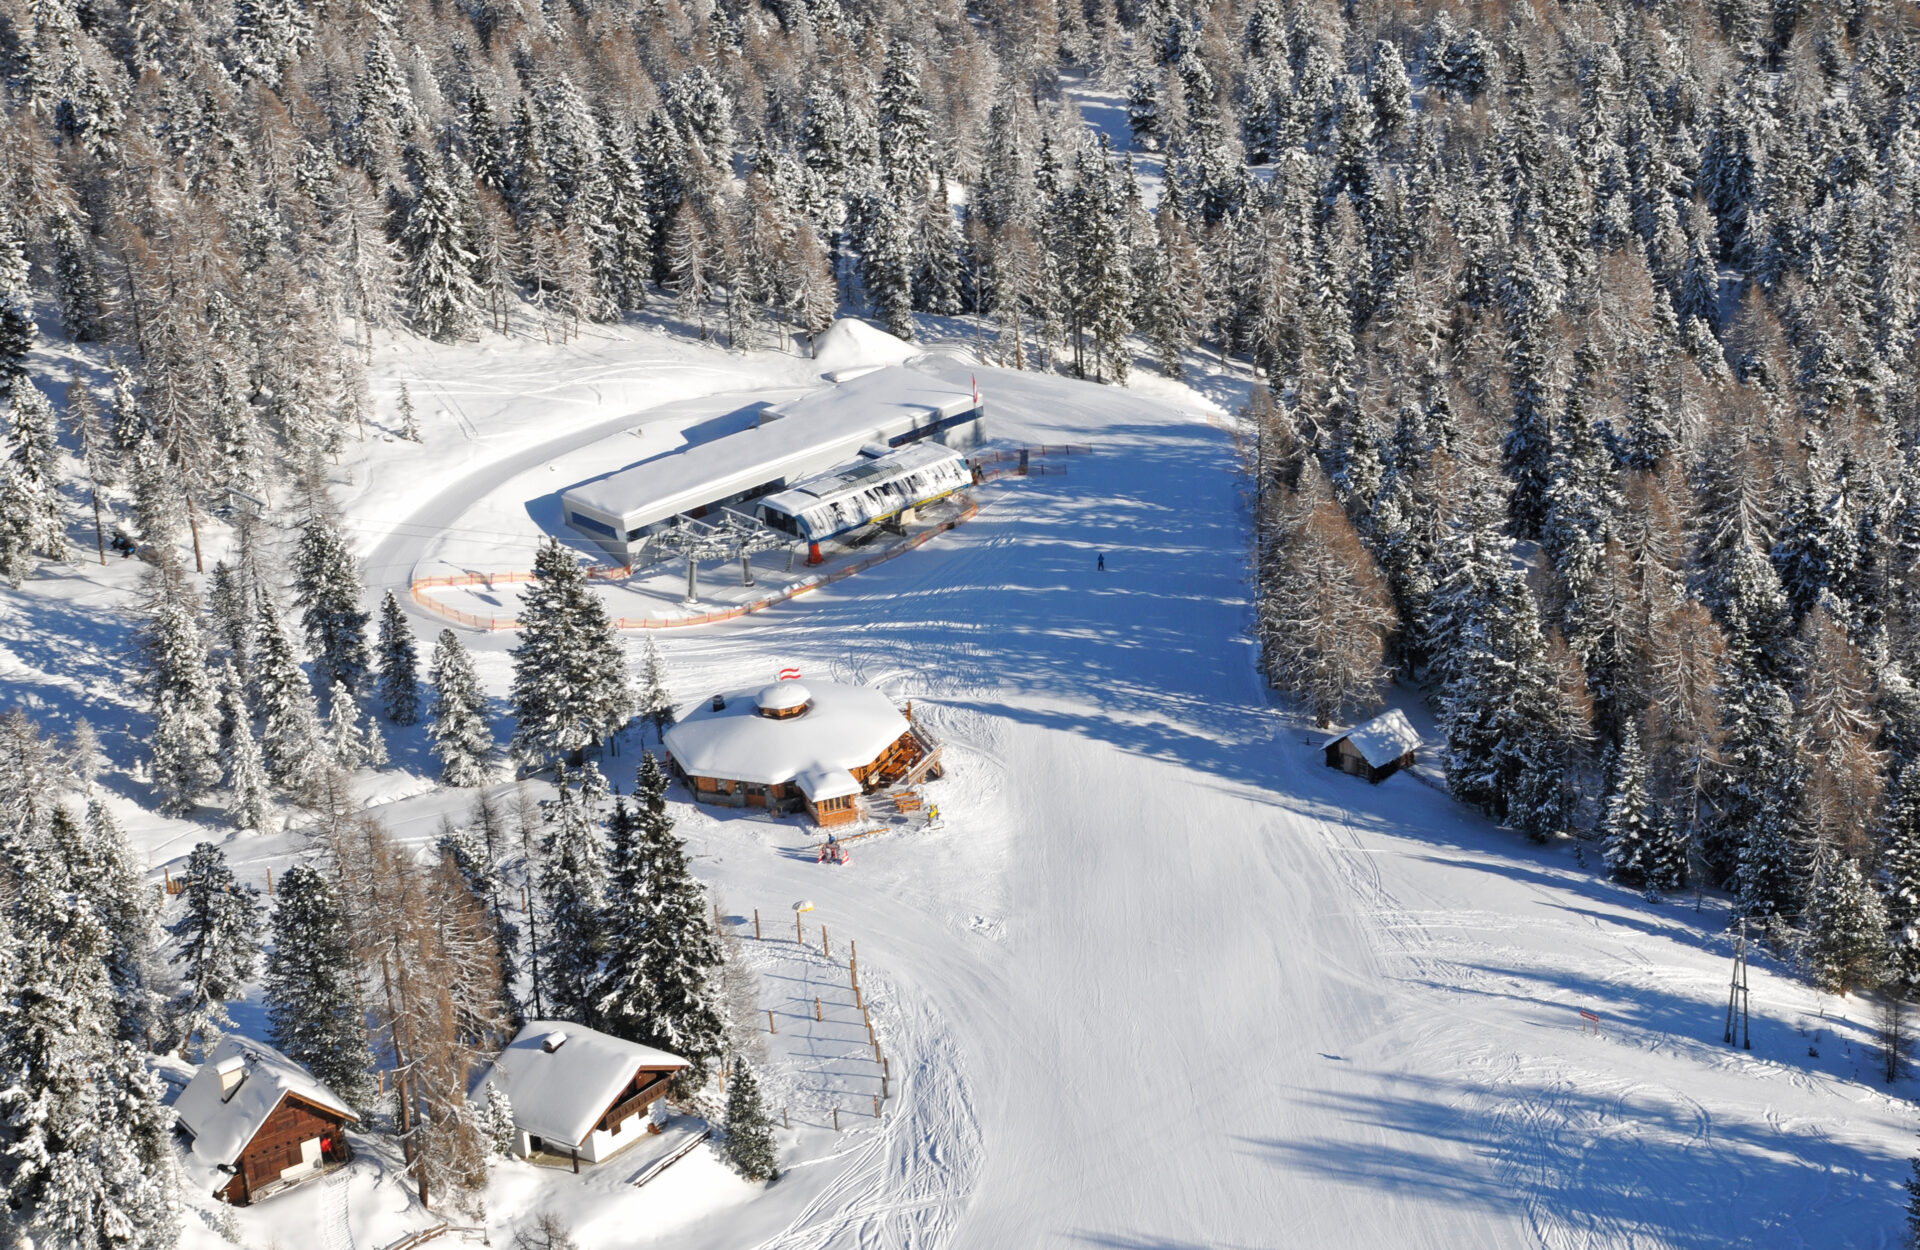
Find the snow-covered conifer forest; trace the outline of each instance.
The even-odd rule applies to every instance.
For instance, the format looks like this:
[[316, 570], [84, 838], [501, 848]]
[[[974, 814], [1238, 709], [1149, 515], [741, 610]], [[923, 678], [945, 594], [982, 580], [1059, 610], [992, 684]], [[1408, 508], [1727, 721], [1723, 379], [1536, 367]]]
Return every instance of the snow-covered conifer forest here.
[[[535, 1247], [1904, 1245], [1920, 1232], [1907, 1014], [1920, 970], [1920, 14], [1890, 0], [632, 0], [0, 0], [0, 1210], [9, 1247], [386, 1249], [421, 1235]], [[1035, 450], [1049, 474], [979, 478], [965, 524], [871, 570], [735, 622], [634, 631], [598, 550], [561, 521], [559, 489], [748, 425], [765, 404], [900, 361], [983, 398], [989, 451]], [[881, 689], [945, 750], [945, 773], [841, 862], [816, 855], [812, 826], [703, 805], [664, 752], [674, 713], [787, 669]], [[531, 1049], [677, 1058], [641, 1143], [584, 1169], [539, 1086], [492, 1064], [531, 1020]], [[214, 1146], [265, 1082], [296, 1070], [330, 1126], [273, 1192]], [[1339, 735], [1384, 709], [1404, 713], [1416, 758], [1376, 786], [1332, 770]], [[466, 618], [412, 592], [426, 573], [525, 572], [469, 591]]]

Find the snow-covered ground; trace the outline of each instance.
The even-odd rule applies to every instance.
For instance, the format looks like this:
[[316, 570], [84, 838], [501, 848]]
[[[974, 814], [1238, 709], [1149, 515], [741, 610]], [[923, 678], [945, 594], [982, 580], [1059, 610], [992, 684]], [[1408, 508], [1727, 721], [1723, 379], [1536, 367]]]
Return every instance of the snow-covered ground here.
[[[1195, 391], [1145, 376], [1125, 391], [934, 358], [920, 365], [962, 385], [977, 372], [995, 442], [1093, 443], [1067, 472], [984, 491], [978, 518], [906, 556], [751, 618], [657, 637], [682, 700], [770, 678], [779, 667], [882, 686], [946, 741], [948, 776], [929, 788], [941, 826], [859, 842], [850, 866], [818, 865], [803, 827], [675, 804], [699, 873], [717, 889], [783, 1031], [765, 1040], [787, 1175], [764, 1191], [737, 1180], [704, 1147], [642, 1189], [619, 1163], [582, 1176], [503, 1164], [487, 1199], [494, 1238], [535, 1209], [562, 1210], [587, 1247], [1068, 1246], [1895, 1246], [1914, 1126], [1910, 1083], [1884, 1088], [1863, 1004], [1819, 995], [1763, 960], [1754, 968], [1752, 1052], [1721, 1044], [1730, 949], [1719, 899], [1654, 904], [1597, 879], [1568, 846], [1535, 849], [1404, 774], [1375, 787], [1323, 768], [1313, 735], [1270, 696], [1255, 673], [1236, 452], [1224, 413]], [[667, 416], [689, 424], [820, 383], [811, 362], [770, 354], [747, 357], [630, 327], [569, 345], [382, 346], [374, 366], [380, 396], [406, 378], [425, 419], [425, 446], [373, 438], [349, 451], [336, 485], [376, 598], [430, 560], [505, 560], [540, 527], [539, 502], [592, 465], [544, 466]], [[103, 782], [157, 869], [223, 828], [145, 816], [133, 737], [144, 724], [123, 663], [134, 565], [115, 559], [0, 590], [0, 668], [6, 695], [57, 727], [82, 711], [101, 726], [116, 767]], [[313, 1184], [241, 1214], [244, 1245], [314, 1245], [344, 1191], [362, 1250], [428, 1224], [375, 1150], [343, 1192]], [[362, 779], [398, 836], [425, 844], [472, 796], [434, 788], [419, 731], [394, 734], [396, 767]], [[874, 1063], [846, 990], [844, 941], [858, 941], [862, 982], [891, 1075], [883, 1117], [873, 1119]], [[242, 879], [260, 881], [304, 852], [298, 832], [228, 842]], [[507, 690], [511, 635], [466, 635], [494, 696]], [[812, 899], [806, 951], [791, 941], [792, 902]], [[187, 1245], [225, 1245], [196, 1212]], [[625, 788], [635, 753], [631, 742], [608, 769]]]

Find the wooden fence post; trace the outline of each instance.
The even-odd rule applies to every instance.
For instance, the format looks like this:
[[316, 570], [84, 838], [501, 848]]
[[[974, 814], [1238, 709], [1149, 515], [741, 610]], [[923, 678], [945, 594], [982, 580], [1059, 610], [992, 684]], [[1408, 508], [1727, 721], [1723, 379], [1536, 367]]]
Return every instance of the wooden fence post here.
[[816, 996], [815, 1004], [816, 1006], [816, 1022], [823, 1021], [821, 998]]
[[783, 1127], [789, 1131], [791, 1127], [789, 1109], [783, 1106]]
[[876, 1094], [873, 1098], [873, 1114], [876, 1119], [880, 1118], [880, 1097]]
[[796, 942], [804, 947], [804, 933], [803, 928], [802, 913], [796, 911]]
[[838, 1113], [838, 1109], [836, 1105], [832, 1110], [833, 1118], [833, 1127], [836, 1132], [839, 1132]]
[[757, 941], [762, 939], [759, 910], [755, 907], [754, 912], [754, 917], [755, 937]]
[[822, 928], [823, 952], [827, 958], [831, 959], [830, 940], [827, 928], [823, 924]]

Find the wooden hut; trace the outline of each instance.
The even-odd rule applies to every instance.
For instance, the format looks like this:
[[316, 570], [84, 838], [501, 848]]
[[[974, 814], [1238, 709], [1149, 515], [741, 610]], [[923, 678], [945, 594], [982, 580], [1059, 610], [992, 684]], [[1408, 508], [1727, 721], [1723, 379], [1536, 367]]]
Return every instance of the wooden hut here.
[[902, 783], [913, 784], [941, 774], [940, 751], [878, 690], [826, 681], [785, 680], [754, 691], [720, 694], [694, 707], [665, 732], [664, 741], [671, 764], [700, 802], [792, 812], [805, 810], [820, 826], [835, 826], [860, 819], [862, 794]]
[[1386, 712], [1346, 732], [1327, 740], [1323, 745], [1327, 766], [1377, 783], [1401, 768], [1413, 766], [1420, 741], [1418, 735], [1402, 712], [1396, 709]]
[[195, 1159], [231, 1177], [213, 1193], [232, 1205], [246, 1205], [328, 1171], [353, 1157], [343, 1129], [358, 1116], [339, 1096], [296, 1063], [264, 1044], [231, 1034], [217, 1045], [173, 1104], [177, 1123], [190, 1136]]
[[480, 1085], [498, 1084], [509, 1099], [516, 1128], [514, 1153], [524, 1158], [569, 1162], [574, 1169], [608, 1159], [645, 1137], [649, 1110], [665, 1094], [671, 1077], [689, 1066], [688, 1061], [673, 1054], [620, 1039], [572, 1022], [529, 1021], [496, 1059]]

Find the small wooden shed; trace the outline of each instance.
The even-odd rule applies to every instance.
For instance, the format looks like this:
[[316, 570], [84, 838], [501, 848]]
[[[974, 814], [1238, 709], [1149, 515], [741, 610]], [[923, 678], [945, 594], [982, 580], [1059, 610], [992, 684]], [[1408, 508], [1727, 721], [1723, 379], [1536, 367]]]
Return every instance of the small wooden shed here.
[[1323, 743], [1327, 766], [1377, 783], [1401, 768], [1413, 766], [1420, 743], [1419, 736], [1402, 712], [1394, 708]]
[[230, 1034], [211, 1052], [173, 1105], [179, 1125], [192, 1139], [192, 1155], [230, 1178], [214, 1194], [232, 1205], [247, 1205], [300, 1181], [317, 1176], [353, 1159], [343, 1129], [358, 1118], [345, 1101], [300, 1065], [260, 1042]]

